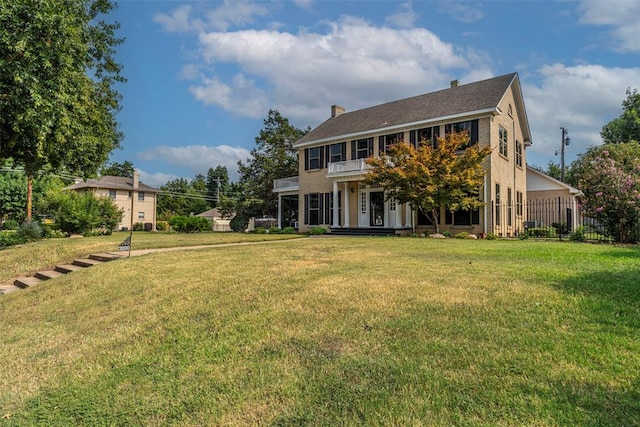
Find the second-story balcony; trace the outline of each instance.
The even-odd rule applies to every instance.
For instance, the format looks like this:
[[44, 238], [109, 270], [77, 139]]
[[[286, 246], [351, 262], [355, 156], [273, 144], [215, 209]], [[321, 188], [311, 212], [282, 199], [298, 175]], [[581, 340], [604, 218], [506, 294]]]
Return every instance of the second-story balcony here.
[[273, 191], [276, 193], [280, 192], [293, 191], [297, 191], [299, 188], [299, 177], [291, 177], [279, 179], [275, 179], [273, 183]]
[[339, 162], [333, 162], [328, 164], [328, 170], [327, 177], [351, 176], [355, 176], [364, 174], [368, 170], [372, 167], [365, 163], [365, 159], [357, 159], [355, 160], [350, 160]]

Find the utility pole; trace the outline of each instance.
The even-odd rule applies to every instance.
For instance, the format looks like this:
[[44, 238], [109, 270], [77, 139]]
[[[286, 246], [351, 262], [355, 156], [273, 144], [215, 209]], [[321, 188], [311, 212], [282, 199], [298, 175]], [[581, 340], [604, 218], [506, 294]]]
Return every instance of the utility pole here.
[[560, 127], [562, 133], [561, 144], [561, 166], [560, 164], [561, 172], [560, 181], [564, 183], [565, 175], [565, 144], [567, 147], [570, 143], [570, 139], [568, 136], [568, 131], [565, 127]]

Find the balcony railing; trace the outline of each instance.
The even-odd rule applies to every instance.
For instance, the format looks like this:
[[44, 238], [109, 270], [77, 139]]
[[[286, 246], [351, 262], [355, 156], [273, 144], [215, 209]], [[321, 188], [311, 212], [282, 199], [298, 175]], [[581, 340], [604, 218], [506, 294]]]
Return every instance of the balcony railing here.
[[358, 159], [356, 160], [350, 160], [346, 161], [329, 163], [328, 166], [328, 175], [353, 174], [363, 173], [372, 167], [365, 163], [365, 159]]
[[293, 191], [298, 190], [299, 186], [299, 177], [289, 177], [287, 178], [279, 179], [275, 179], [273, 185], [273, 192], [286, 191]]

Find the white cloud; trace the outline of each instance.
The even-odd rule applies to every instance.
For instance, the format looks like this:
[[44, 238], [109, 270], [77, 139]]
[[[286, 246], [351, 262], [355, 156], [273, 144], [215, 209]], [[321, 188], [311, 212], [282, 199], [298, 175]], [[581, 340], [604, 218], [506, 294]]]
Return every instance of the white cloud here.
[[479, 9], [480, 5], [479, 3], [470, 3], [464, 4], [460, 2], [451, 0], [445, 0], [441, 2], [439, 10], [450, 15], [455, 20], [465, 23], [472, 23], [481, 20], [484, 16], [483, 10]]
[[294, 0], [294, 2], [299, 8], [308, 10], [311, 9], [312, 3], [313, 5], [313, 0]]
[[582, 0], [579, 6], [579, 10], [581, 14], [580, 22], [586, 24], [611, 27], [611, 36], [615, 39], [616, 43], [614, 50], [624, 52], [640, 52], [640, 3], [636, 0], [620, 0], [613, 2], [609, 2], [598, 0]]
[[[255, 16], [265, 16], [268, 12], [267, 8], [260, 4], [254, 3], [244, 0], [225, 0], [220, 6], [215, 9], [206, 11], [194, 11], [193, 7], [189, 5], [184, 5], [176, 8], [171, 14], [159, 13], [154, 16], [154, 21], [162, 26], [165, 31], [170, 32], [198, 32], [212, 30], [226, 31], [233, 26], [241, 26], [252, 23]], [[196, 14], [205, 18], [194, 17]]]
[[231, 77], [219, 73], [202, 77], [200, 83], [192, 86], [191, 91], [196, 98], [207, 104], [214, 104], [238, 114], [261, 118], [269, 108], [277, 108], [281, 113], [305, 126], [317, 124], [328, 117], [329, 106], [336, 103], [354, 109], [447, 87], [451, 74], [474, 73], [489, 75], [488, 67], [481, 56], [469, 54], [466, 58], [452, 44], [444, 42], [431, 32], [423, 28], [397, 29], [375, 26], [362, 19], [346, 16], [330, 25], [326, 33], [306, 32], [295, 34], [270, 30], [254, 30], [201, 33], [199, 37], [203, 61], [220, 69], [227, 65], [239, 68], [240, 72]]
[[177, 8], [170, 14], [159, 13], [154, 16], [154, 22], [158, 23], [168, 32], [185, 32], [197, 30], [197, 26], [191, 20], [192, 7], [189, 5], [184, 5]]
[[[199, 173], [206, 175], [208, 169], [219, 165], [227, 168], [231, 181], [238, 181], [237, 161], [246, 162], [250, 155], [249, 150], [239, 147], [232, 147], [227, 145], [209, 146], [193, 145], [180, 147], [164, 146], [157, 146], [137, 154], [138, 159], [146, 161], [161, 161], [171, 166], [184, 167], [188, 167], [195, 175]], [[169, 181], [165, 179], [162, 183], [163, 184]]]
[[399, 9], [397, 13], [387, 17], [386, 21], [391, 24], [401, 28], [413, 28], [415, 25], [415, 23], [419, 16], [413, 9], [412, 1], [408, 1], [408, 2], [400, 4], [397, 9]]
[[136, 169], [140, 174], [140, 181], [147, 185], [152, 186], [150, 187], [160, 188], [160, 186], [164, 185], [168, 182], [176, 179], [181, 177], [176, 175], [159, 172], [153, 173], [148, 173], [145, 171], [140, 169]]
[[[574, 159], [576, 155], [584, 153], [588, 148], [602, 143], [599, 133], [602, 127], [612, 119], [622, 114], [622, 102], [626, 97], [626, 88], [635, 86], [640, 79], [640, 68], [608, 68], [598, 65], [580, 65], [568, 67], [562, 64], [552, 64], [544, 67], [537, 72], [542, 82], [538, 85], [523, 83], [524, 96], [533, 139], [533, 146], [528, 149], [530, 160], [537, 159], [532, 162], [544, 167], [549, 160], [559, 163], [561, 159], [553, 153], [560, 150], [561, 126], [568, 128], [571, 144], [566, 149], [566, 161]], [[548, 159], [543, 162], [538, 159]]]

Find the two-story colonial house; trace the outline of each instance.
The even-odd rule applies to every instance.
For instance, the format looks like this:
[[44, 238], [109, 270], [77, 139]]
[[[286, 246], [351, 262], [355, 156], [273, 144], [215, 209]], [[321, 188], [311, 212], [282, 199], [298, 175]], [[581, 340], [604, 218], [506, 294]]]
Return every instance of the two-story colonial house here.
[[531, 144], [531, 136], [520, 83], [517, 72], [481, 81], [462, 85], [455, 81], [446, 89], [350, 112], [337, 105], [331, 106], [331, 117], [296, 142], [294, 146], [299, 152], [299, 177], [274, 181], [274, 189], [281, 202], [279, 213], [297, 199], [299, 231], [305, 231], [318, 225], [333, 231], [348, 229], [386, 229], [397, 232], [410, 229], [413, 222], [419, 231], [430, 232], [434, 229], [425, 216], [412, 213], [412, 208], [385, 197], [384, 189], [365, 185], [363, 180], [368, 168], [365, 158], [383, 155], [387, 146], [400, 141], [415, 145], [424, 140], [433, 140], [454, 131], [468, 131], [472, 143], [492, 146], [492, 153], [485, 161], [486, 172], [484, 185], [480, 192], [485, 205], [478, 210], [449, 212], [446, 206], [441, 207], [441, 230], [449, 230], [454, 234], [458, 232], [483, 233], [493, 232], [505, 236], [513, 236], [520, 232], [519, 227], [525, 220], [526, 184], [526, 147]]
[[124, 213], [121, 221], [116, 228], [119, 230], [128, 230], [137, 222], [144, 224], [145, 230], [151, 231], [155, 231], [156, 227], [156, 219], [157, 197], [159, 190], [140, 182], [139, 178], [139, 174], [136, 170], [131, 177], [103, 176], [98, 179], [77, 180], [76, 183], [66, 189], [81, 192], [90, 191], [98, 196], [109, 197], [118, 208]]

